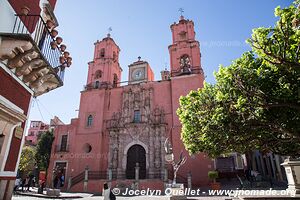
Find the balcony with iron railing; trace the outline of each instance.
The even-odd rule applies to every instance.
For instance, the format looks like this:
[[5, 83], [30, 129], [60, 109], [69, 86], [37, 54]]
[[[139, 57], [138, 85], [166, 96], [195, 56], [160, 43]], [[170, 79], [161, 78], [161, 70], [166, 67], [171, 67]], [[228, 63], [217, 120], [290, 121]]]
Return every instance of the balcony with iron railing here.
[[11, 32], [0, 33], [0, 56], [1, 66], [5, 65], [9, 69], [22, 81], [33, 90], [34, 96], [38, 96], [63, 85], [63, 83], [65, 68], [70, 66], [72, 59], [67, 51], [65, 51], [66, 47], [62, 42], [62, 38], [57, 36], [58, 32], [50, 21], [45, 22], [40, 15], [17, 15], [15, 17], [15, 21]]

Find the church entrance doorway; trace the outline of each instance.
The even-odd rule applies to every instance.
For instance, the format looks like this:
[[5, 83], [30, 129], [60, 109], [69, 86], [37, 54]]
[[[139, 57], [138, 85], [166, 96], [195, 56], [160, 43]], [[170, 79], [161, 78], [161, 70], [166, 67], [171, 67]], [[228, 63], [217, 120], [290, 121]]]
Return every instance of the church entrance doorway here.
[[127, 153], [127, 157], [126, 174], [126, 178], [129, 179], [135, 179], [135, 171], [136, 163], [138, 163], [140, 168], [139, 169], [139, 179], [145, 179], [146, 177], [146, 152], [144, 148], [140, 145], [134, 145], [130, 147]]

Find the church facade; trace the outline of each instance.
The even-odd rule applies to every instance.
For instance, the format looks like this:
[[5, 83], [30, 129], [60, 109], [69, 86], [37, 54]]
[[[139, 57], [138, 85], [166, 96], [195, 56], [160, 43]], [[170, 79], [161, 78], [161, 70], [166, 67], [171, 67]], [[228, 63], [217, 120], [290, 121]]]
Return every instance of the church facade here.
[[[179, 99], [181, 95], [186, 95], [191, 91], [203, 87], [204, 75], [201, 65], [200, 43], [195, 39], [194, 22], [181, 16], [180, 21], [171, 25], [172, 37], [172, 44], [168, 47], [170, 56], [170, 70], [166, 69], [161, 72], [161, 80], [154, 82], [154, 74], [148, 62], [139, 59], [128, 66], [129, 70], [128, 84], [124, 85], [120, 84], [122, 69], [119, 63], [119, 57], [120, 49], [114, 40], [109, 35], [100, 41], [95, 42], [94, 58], [88, 65], [88, 72], [87, 83], [81, 94], [79, 113], [78, 118], [72, 119], [70, 124], [57, 126], [54, 133], [56, 138], [53, 143], [51, 159], [48, 174], [49, 185], [59, 175], [64, 175], [65, 183], [63, 187], [71, 191], [81, 191], [98, 192], [102, 190], [103, 182], [108, 182], [117, 187], [130, 187], [134, 184], [140, 188], [163, 188], [165, 183], [169, 182], [172, 178], [172, 166], [165, 161], [165, 151], [164, 144], [167, 137], [172, 144], [175, 160], [178, 160], [181, 152], [187, 157], [187, 161], [178, 171], [177, 181], [185, 184], [190, 187], [206, 186], [209, 182], [207, 172], [214, 169], [214, 162], [204, 154], [188, 155], [181, 140], [181, 125], [176, 112], [179, 106]], [[136, 173], [137, 167], [139, 176], [137, 181]]]

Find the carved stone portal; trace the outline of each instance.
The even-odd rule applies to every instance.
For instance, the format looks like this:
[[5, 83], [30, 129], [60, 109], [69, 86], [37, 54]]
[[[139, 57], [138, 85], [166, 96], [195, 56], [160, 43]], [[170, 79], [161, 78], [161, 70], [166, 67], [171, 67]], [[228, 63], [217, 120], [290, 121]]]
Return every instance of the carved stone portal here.
[[[144, 88], [140, 85], [132, 85], [125, 87], [122, 96], [122, 110], [114, 114], [111, 119], [107, 121], [107, 128], [110, 140], [109, 143], [109, 168], [112, 172], [114, 177], [121, 179], [126, 178], [126, 172], [130, 171], [135, 169], [128, 169], [127, 165], [134, 166], [137, 164], [127, 162], [128, 151], [132, 146], [137, 145], [141, 146], [146, 151], [146, 176], [142, 176], [139, 178], [163, 178], [162, 175], [165, 169], [164, 150], [164, 143], [166, 136], [166, 127], [164, 110], [153, 105], [153, 95], [152, 88]], [[137, 123], [135, 120], [136, 117], [140, 117]]]

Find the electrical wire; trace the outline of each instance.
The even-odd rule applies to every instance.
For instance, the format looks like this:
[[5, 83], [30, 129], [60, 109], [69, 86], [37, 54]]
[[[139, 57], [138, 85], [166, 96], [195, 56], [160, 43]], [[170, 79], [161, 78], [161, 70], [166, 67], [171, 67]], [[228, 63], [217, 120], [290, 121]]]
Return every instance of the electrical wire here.
[[54, 115], [51, 113], [50, 112], [46, 107], [47, 106], [44, 106], [42, 102], [38, 99], [36, 99], [39, 103], [41, 105], [51, 118], [54, 118]]
[[45, 122], [44, 118], [40, 109], [39, 103], [38, 103], [37, 99], [35, 99], [37, 107], [43, 121], [44, 122]]

